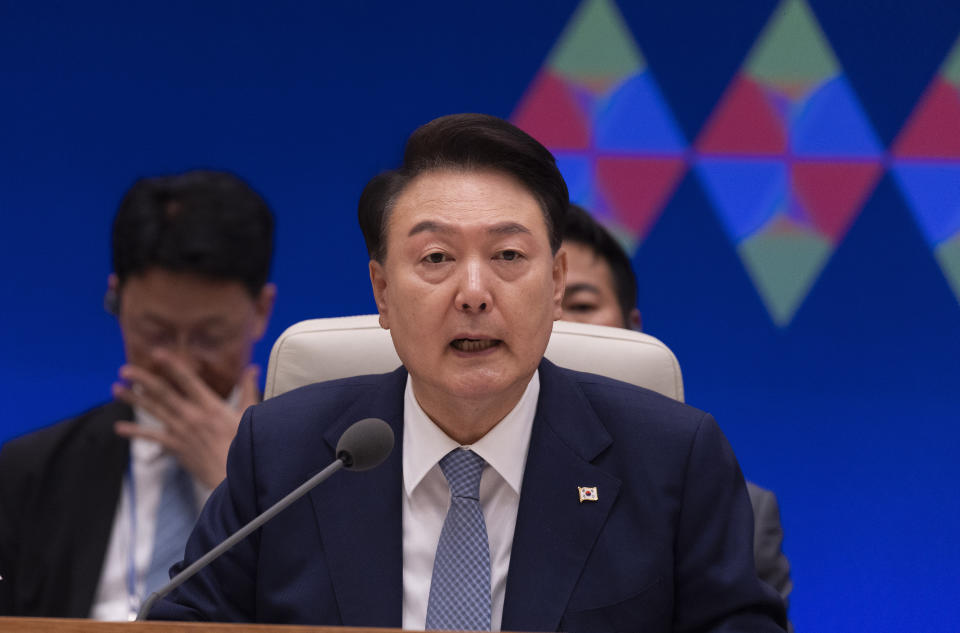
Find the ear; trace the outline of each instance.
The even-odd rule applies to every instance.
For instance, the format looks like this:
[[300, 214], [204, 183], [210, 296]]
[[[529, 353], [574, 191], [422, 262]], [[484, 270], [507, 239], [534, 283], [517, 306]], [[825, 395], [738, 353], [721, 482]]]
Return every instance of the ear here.
[[566, 282], [567, 270], [567, 252], [561, 247], [554, 257], [552, 273], [552, 277], [554, 286], [553, 293], [554, 315], [554, 320], [560, 320], [563, 315], [563, 300]]
[[371, 283], [375, 301], [379, 314], [379, 322], [381, 327], [386, 330], [390, 330], [389, 319], [389, 314], [387, 300], [387, 281], [386, 272], [382, 264], [375, 260], [370, 260], [369, 265], [369, 270]]
[[255, 315], [256, 321], [253, 333], [253, 340], [257, 341], [261, 339], [265, 332], [275, 303], [277, 289], [275, 284], [268, 283], [264, 285], [259, 294], [255, 299]]
[[110, 314], [114, 316], [119, 316], [119, 281], [116, 274], [110, 273], [107, 279], [107, 288], [104, 297], [104, 309]]
[[642, 321], [641, 314], [638, 308], [634, 308], [629, 312], [628, 323], [628, 328], [637, 331], [642, 331]]

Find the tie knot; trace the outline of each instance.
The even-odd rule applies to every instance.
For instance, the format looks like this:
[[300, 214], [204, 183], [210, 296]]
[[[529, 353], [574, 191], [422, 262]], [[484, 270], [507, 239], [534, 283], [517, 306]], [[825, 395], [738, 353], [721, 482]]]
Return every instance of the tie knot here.
[[439, 465], [450, 486], [451, 494], [455, 497], [465, 497], [479, 500], [479, 488], [482, 472], [486, 463], [479, 455], [469, 450], [459, 448], [450, 452], [440, 460]]

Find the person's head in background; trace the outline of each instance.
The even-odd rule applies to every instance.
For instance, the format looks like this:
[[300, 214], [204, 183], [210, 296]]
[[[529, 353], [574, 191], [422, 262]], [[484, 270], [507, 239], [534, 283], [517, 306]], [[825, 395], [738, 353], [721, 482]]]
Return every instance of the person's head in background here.
[[563, 320], [639, 330], [641, 326], [641, 314], [636, 306], [637, 298], [636, 280], [629, 258], [611, 234], [580, 206], [571, 204], [567, 212], [563, 235], [563, 247], [567, 254], [568, 271], [563, 301]]
[[138, 180], [122, 199], [113, 224], [112, 239], [113, 274], [109, 275], [105, 306], [118, 317], [128, 364], [149, 370], [177, 384], [163, 369], [168, 363], [158, 364], [158, 357], [169, 354], [179, 359], [221, 397], [226, 397], [239, 382], [251, 359], [253, 346], [264, 334], [277, 290], [268, 280], [273, 248], [273, 216], [266, 202], [242, 180], [226, 172], [193, 171], [181, 174]]

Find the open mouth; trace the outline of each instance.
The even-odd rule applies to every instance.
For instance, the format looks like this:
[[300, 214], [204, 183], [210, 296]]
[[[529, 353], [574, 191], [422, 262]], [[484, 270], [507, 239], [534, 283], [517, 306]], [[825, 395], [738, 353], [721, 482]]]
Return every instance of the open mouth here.
[[494, 339], [474, 339], [463, 338], [454, 340], [449, 344], [455, 349], [462, 352], [480, 352], [490, 349], [499, 345], [502, 341]]

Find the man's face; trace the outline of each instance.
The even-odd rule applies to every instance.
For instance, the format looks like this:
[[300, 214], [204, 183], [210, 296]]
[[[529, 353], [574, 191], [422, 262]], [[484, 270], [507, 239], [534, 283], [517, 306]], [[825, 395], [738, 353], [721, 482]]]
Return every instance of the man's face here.
[[613, 276], [610, 265], [591, 248], [578, 242], [565, 241], [562, 246], [567, 253], [568, 269], [566, 287], [563, 299], [563, 320], [615, 327], [629, 327], [624, 318], [617, 298]]
[[126, 354], [127, 362], [163, 376], [163, 371], [153, 358], [154, 349], [164, 348], [181, 358], [218, 395], [225, 398], [238, 382], [244, 369], [250, 361], [253, 345], [263, 336], [272, 306], [275, 290], [272, 284], [267, 284], [257, 298], [252, 297], [241, 282], [214, 280], [186, 273], [179, 273], [153, 268], [142, 274], [131, 276], [118, 290], [116, 276], [110, 275], [109, 286], [119, 292], [119, 319]]
[[434, 170], [415, 178], [398, 197], [386, 223], [386, 260], [369, 264], [381, 325], [390, 330], [397, 352], [411, 376], [418, 397], [441, 401], [500, 398], [518, 400], [542, 357], [552, 330], [552, 322], [560, 317], [565, 268], [565, 256], [551, 252], [545, 218], [535, 198], [514, 178], [502, 172]]

